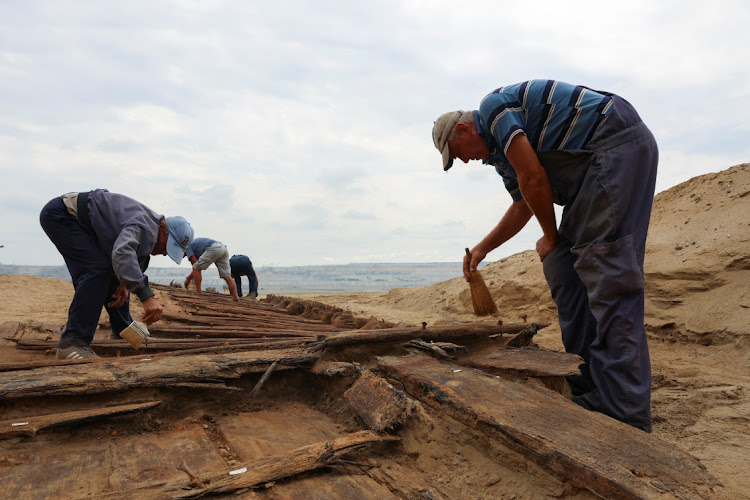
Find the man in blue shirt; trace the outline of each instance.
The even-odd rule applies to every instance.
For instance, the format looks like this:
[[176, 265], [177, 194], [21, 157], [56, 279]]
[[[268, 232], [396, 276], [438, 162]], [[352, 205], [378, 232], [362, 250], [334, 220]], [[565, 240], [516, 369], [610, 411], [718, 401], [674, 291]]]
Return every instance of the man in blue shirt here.
[[[651, 369], [644, 324], [644, 252], [656, 180], [658, 149], [654, 138], [633, 107], [618, 95], [552, 80], [532, 80], [496, 89], [485, 97], [476, 111], [456, 111], [442, 114], [433, 126], [433, 142], [442, 155], [443, 170], [450, 169], [456, 157], [465, 162], [474, 159], [494, 166], [514, 201], [494, 229], [463, 258], [465, 279], [489, 253], [517, 234], [534, 215], [544, 232], [536, 246], [553, 299], [557, 305], [563, 343], [567, 351], [578, 354], [585, 360], [580, 376], [568, 377], [575, 402], [587, 409], [604, 413], [650, 433], [652, 422], [650, 405]], [[565, 206], [558, 228], [553, 203]]]
[[75, 291], [68, 315], [68, 320], [57, 348], [57, 357], [61, 359], [78, 359], [99, 357], [90, 348], [103, 306], [107, 310], [112, 328], [112, 334], [116, 336], [133, 322], [129, 310], [129, 298], [131, 291], [140, 299], [145, 313], [142, 319], [148, 326], [162, 317], [162, 307], [149, 286], [148, 278], [144, 273], [148, 266], [151, 255], [166, 255], [179, 264], [193, 236], [192, 226], [180, 216], [164, 217], [132, 198], [101, 189], [88, 192], [73, 192], [54, 198], [40, 212], [40, 225], [63, 257], [71, 276]]
[[254, 300], [257, 296], [258, 286], [258, 280], [249, 257], [245, 255], [233, 255], [229, 260], [231, 270], [231, 274], [236, 284], [238, 294], [239, 298], [243, 296], [242, 289], [241, 276], [245, 275], [248, 279], [248, 297]]
[[218, 270], [220, 277], [225, 280], [228, 286], [230, 293], [235, 300], [239, 300], [236, 287], [234, 282], [231, 278], [228, 249], [224, 244], [210, 238], [195, 238], [186, 250], [186, 255], [193, 266], [191, 274], [187, 276], [184, 285], [188, 289], [190, 282], [194, 280], [197, 295], [201, 295], [202, 271], [208, 268], [211, 264], [215, 264]]

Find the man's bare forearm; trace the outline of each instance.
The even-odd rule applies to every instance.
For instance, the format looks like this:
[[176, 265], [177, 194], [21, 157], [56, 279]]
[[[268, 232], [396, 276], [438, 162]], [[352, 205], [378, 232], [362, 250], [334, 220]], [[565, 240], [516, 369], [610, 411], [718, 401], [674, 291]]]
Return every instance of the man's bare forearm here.
[[552, 201], [551, 188], [546, 174], [527, 138], [524, 134], [517, 134], [513, 139], [507, 151], [507, 157], [516, 172], [521, 192], [529, 208], [538, 221], [546, 238], [556, 242], [557, 236], [556, 219]]

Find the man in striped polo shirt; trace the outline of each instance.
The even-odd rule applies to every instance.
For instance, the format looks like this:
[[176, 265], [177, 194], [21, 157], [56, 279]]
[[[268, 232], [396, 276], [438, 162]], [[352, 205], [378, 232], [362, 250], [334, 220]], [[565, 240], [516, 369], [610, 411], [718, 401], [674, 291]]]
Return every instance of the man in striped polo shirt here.
[[[598, 411], [650, 433], [652, 422], [650, 405], [651, 369], [644, 324], [644, 252], [656, 180], [658, 150], [654, 137], [629, 102], [613, 94], [553, 80], [532, 80], [496, 89], [485, 97], [476, 111], [454, 111], [439, 116], [433, 127], [433, 142], [442, 155], [443, 170], [450, 169], [456, 157], [462, 161], [479, 160], [494, 166], [514, 201], [499, 222], [463, 261], [466, 280], [488, 253], [516, 235], [534, 215], [544, 231], [536, 246], [553, 299], [557, 305], [563, 343], [567, 351], [580, 355], [585, 360], [581, 375], [568, 378], [575, 402], [589, 410]], [[552, 203], [565, 206], [559, 228]]]

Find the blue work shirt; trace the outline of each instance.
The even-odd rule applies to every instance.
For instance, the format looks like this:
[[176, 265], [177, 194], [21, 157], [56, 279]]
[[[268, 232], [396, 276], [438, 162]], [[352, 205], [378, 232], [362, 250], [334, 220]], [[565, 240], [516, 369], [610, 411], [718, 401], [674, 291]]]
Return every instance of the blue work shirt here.
[[216, 243], [217, 241], [210, 238], [200, 237], [202, 238], [195, 238], [189, 246], [187, 247], [186, 252], [188, 259], [193, 256], [199, 258], [205, 251], [209, 247]]
[[605, 92], [595, 91], [586, 87], [553, 80], [531, 80], [496, 89], [484, 98], [475, 114], [475, 124], [491, 155], [483, 162], [494, 166], [514, 201], [520, 201], [523, 197], [520, 191], [516, 173], [505, 156], [513, 138], [519, 133], [524, 133], [541, 161], [544, 156], [548, 161], [541, 163], [549, 173], [548, 163], [560, 161], [568, 165], [581, 164], [580, 159], [561, 152], [585, 153], [587, 144], [612, 113], [613, 95]]

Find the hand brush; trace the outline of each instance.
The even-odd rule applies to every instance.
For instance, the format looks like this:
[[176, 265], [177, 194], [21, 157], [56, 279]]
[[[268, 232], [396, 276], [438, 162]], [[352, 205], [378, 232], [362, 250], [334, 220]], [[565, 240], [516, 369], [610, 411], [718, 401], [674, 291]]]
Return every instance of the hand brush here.
[[[491, 296], [482, 276], [478, 270], [470, 271], [470, 279], [469, 283], [473, 308], [475, 316], [484, 316], [498, 313], [497, 307]], [[466, 254], [469, 260], [469, 265], [471, 262], [471, 254], [468, 248], [466, 248]]]
[[120, 332], [120, 336], [128, 342], [134, 349], [138, 349], [143, 342], [149, 337], [149, 332], [145, 324], [134, 320], [129, 326]]

